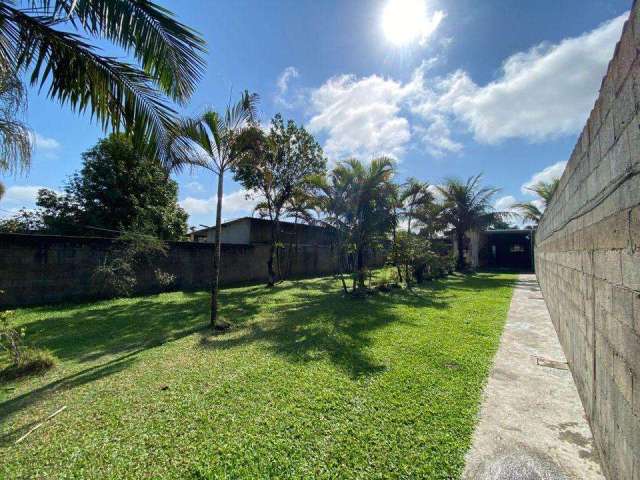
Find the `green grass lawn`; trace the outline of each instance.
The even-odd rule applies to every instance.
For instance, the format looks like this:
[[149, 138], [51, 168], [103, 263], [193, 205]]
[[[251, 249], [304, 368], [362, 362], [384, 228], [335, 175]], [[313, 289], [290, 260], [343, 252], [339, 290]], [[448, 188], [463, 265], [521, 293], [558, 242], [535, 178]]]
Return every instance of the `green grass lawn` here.
[[[515, 276], [508, 274], [480, 274], [473, 276], [455, 276], [409, 291], [401, 290], [358, 299], [344, 296], [334, 278], [286, 282], [272, 290], [257, 286], [224, 290], [221, 297], [224, 317], [235, 325], [231, 332], [214, 336], [207, 328], [207, 293], [172, 293], [128, 299], [19, 310], [17, 318], [27, 329], [27, 342], [48, 349], [60, 359], [57, 367], [43, 376], [0, 385], [0, 478], [340, 478], [457, 478], [461, 473], [474, 426], [482, 390], [505, 321]], [[34, 424], [65, 404], [67, 409], [16, 446], [14, 441]]]

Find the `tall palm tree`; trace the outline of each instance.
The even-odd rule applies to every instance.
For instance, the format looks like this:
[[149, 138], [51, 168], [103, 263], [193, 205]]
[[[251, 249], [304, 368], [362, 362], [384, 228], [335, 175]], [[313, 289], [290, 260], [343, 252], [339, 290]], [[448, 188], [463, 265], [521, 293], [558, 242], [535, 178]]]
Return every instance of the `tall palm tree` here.
[[389, 158], [381, 157], [373, 160], [368, 166], [354, 158], [341, 163], [329, 174], [329, 178], [318, 185], [322, 193], [323, 208], [328, 214], [327, 221], [339, 231], [345, 241], [347, 249], [355, 255], [358, 287], [365, 287], [365, 274], [367, 266], [367, 252], [373, 245], [376, 239], [384, 236], [391, 228], [393, 224], [392, 210], [393, 206], [393, 187], [391, 180], [394, 172], [393, 163]]
[[[31, 0], [18, 7], [16, 0], [0, 0], [0, 65], [11, 68], [17, 75], [25, 74], [30, 84], [45, 89], [47, 96], [78, 112], [89, 111], [104, 128], [124, 128], [137, 134], [136, 138], [148, 141], [161, 156], [166, 150], [163, 146], [168, 139], [167, 133], [172, 129], [175, 112], [162, 95], [182, 104], [189, 98], [204, 70], [205, 42], [195, 31], [177, 21], [169, 10], [147, 0]], [[92, 42], [104, 39], [134, 58], [137, 64], [120, 61], [114, 57], [101, 54]]]
[[458, 253], [457, 262], [457, 269], [461, 271], [467, 269], [464, 257], [464, 246], [466, 233], [473, 229], [485, 228], [495, 220], [507, 216], [507, 212], [494, 212], [492, 205], [492, 197], [500, 190], [492, 187], [482, 187], [480, 183], [482, 175], [470, 176], [466, 181], [455, 178], [447, 179], [443, 186], [436, 187], [444, 197], [442, 216], [445, 221], [454, 228], [457, 244]]
[[536, 201], [517, 203], [512, 206], [525, 221], [531, 222], [537, 225], [540, 221], [544, 212], [550, 203], [552, 198], [558, 187], [560, 180], [559, 178], [554, 178], [549, 181], [540, 181], [527, 189], [538, 195], [539, 199], [540, 200]]
[[172, 168], [179, 169], [187, 165], [201, 167], [217, 175], [217, 198], [213, 265], [211, 291], [211, 304], [210, 323], [213, 328], [224, 329], [227, 325], [223, 322], [218, 321], [218, 306], [219, 274], [221, 262], [221, 223], [224, 173], [235, 166], [242, 156], [242, 151], [246, 146], [243, 136], [255, 130], [256, 112], [258, 96], [245, 91], [235, 105], [228, 105], [223, 116], [208, 108], [199, 116], [181, 122], [176, 135], [170, 142], [170, 159]]

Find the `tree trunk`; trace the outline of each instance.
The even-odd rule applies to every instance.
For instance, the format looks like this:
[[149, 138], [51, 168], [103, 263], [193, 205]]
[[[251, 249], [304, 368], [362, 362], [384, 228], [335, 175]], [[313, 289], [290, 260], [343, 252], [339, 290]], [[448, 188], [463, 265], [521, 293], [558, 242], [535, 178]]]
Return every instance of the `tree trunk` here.
[[394, 264], [396, 268], [398, 276], [398, 283], [402, 283], [403, 279], [400, 265], [398, 261], [397, 235], [396, 226], [394, 225], [392, 232], [393, 237], [394, 253]]
[[219, 276], [221, 261], [221, 216], [223, 192], [223, 179], [224, 171], [220, 170], [218, 178], [217, 198], [216, 217], [213, 263], [213, 271], [211, 289], [211, 306], [210, 323], [212, 328], [216, 328], [218, 324], [218, 302], [219, 280]]
[[364, 249], [359, 247], [358, 251], [357, 260], [358, 282], [358, 288], [365, 288], [365, 271]]
[[466, 270], [466, 263], [464, 257], [464, 233], [460, 229], [456, 229], [457, 248], [458, 250], [457, 267], [458, 271], [462, 271]]
[[279, 222], [278, 215], [271, 222], [271, 242], [269, 256], [267, 264], [268, 272], [268, 282], [266, 286], [271, 287], [275, 286], [276, 276], [274, 269], [274, 263], [276, 251], [276, 246], [278, 238], [278, 234], [277, 230]]

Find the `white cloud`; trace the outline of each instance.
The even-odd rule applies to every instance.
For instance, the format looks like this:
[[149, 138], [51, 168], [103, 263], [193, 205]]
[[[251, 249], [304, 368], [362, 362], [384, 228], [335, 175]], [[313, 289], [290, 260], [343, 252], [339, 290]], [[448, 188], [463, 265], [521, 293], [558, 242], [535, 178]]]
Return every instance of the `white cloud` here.
[[41, 153], [45, 158], [49, 159], [53, 159], [58, 158], [58, 152], [62, 145], [55, 139], [50, 137], [46, 137], [34, 131], [31, 135], [32, 143], [34, 147], [35, 153]]
[[278, 93], [275, 98], [275, 102], [280, 104], [290, 109], [291, 105], [286, 98], [289, 88], [289, 84], [292, 79], [299, 77], [299, 72], [296, 68], [292, 66], [288, 66], [282, 71], [277, 80]]
[[517, 201], [515, 197], [511, 195], [507, 195], [500, 198], [496, 201], [494, 207], [496, 211], [502, 212], [507, 211], [511, 211], [511, 208]]
[[35, 209], [37, 196], [39, 190], [48, 187], [28, 185], [15, 185], [7, 188], [5, 194], [0, 201], [0, 217], [5, 217], [10, 216], [16, 213], [21, 209]]
[[580, 36], [566, 39], [555, 45], [539, 44], [528, 51], [514, 54], [503, 63], [500, 77], [484, 86], [476, 85], [467, 72], [458, 71], [438, 82], [432, 96], [436, 97], [435, 103], [431, 98], [422, 109], [427, 112], [436, 111], [448, 113], [468, 126], [477, 141], [489, 144], [494, 144], [509, 138], [523, 138], [533, 141], [541, 141], [578, 132], [582, 127], [596, 99], [601, 81], [628, 14], [625, 13]]
[[411, 95], [417, 94], [421, 88], [421, 78], [415, 77], [407, 84], [375, 75], [359, 78], [353, 75], [341, 75], [331, 78], [311, 93], [311, 119], [308, 125], [311, 132], [328, 134], [324, 149], [332, 160], [341, 160], [352, 155], [367, 160], [379, 155], [388, 155], [396, 158], [402, 155], [411, 137], [410, 122], [401, 112], [403, 105]]
[[556, 178], [560, 178], [566, 167], [567, 163], [566, 161], [561, 161], [545, 168], [541, 171], [535, 173], [530, 180], [524, 183], [521, 187], [522, 194], [536, 195], [528, 189], [540, 182], [544, 182], [547, 183]]
[[204, 188], [202, 184], [197, 181], [191, 181], [185, 185], [185, 188], [190, 191], [193, 192], [199, 193], [204, 191]]
[[[222, 211], [223, 215], [227, 216], [237, 214], [251, 215], [255, 206], [260, 200], [260, 196], [242, 189], [223, 196]], [[189, 196], [179, 202], [188, 214], [196, 216], [201, 215], [214, 215], [216, 210], [217, 200], [217, 196], [212, 196], [208, 198], [197, 198]]]
[[555, 45], [541, 44], [507, 58], [503, 64], [497, 79], [483, 86], [476, 84], [467, 71], [459, 70], [442, 77], [427, 78], [427, 71], [437, 59], [425, 62], [415, 70], [410, 80], [406, 82], [374, 75], [363, 77], [340, 75], [332, 77], [319, 87], [310, 91], [309, 128], [314, 134], [326, 134], [324, 149], [332, 160], [340, 160], [352, 155], [367, 161], [376, 155], [402, 156], [414, 136], [421, 141], [426, 151], [433, 156], [461, 152], [464, 144], [454, 139], [454, 130], [461, 127], [471, 132], [477, 142], [492, 145], [511, 138], [541, 141], [577, 133], [582, 127], [598, 93], [599, 86], [618, 39], [627, 14], [623, 14], [580, 36], [565, 39]]

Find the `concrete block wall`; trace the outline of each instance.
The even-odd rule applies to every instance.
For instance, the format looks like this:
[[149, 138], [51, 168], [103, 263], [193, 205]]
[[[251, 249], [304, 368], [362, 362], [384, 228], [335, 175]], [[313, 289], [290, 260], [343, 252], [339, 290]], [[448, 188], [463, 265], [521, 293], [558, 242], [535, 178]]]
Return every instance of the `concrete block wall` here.
[[609, 479], [640, 480], [640, 19], [639, 4], [636, 0], [602, 84], [599, 96], [575, 147], [556, 193], [539, 226], [536, 236], [536, 271], [548, 308], [562, 344], [591, 426], [606, 474]]
[[[101, 296], [94, 286], [93, 273], [113, 245], [110, 239], [98, 238], [32, 235], [0, 234], [0, 308], [83, 300]], [[168, 255], [154, 261], [153, 267], [174, 275], [173, 290], [200, 290], [209, 288], [213, 248], [212, 244], [185, 242], [169, 242]], [[222, 244], [221, 282], [223, 286], [248, 282], [261, 282], [267, 280], [268, 245], [242, 245]], [[329, 246], [301, 246], [296, 250], [284, 252], [281, 263], [291, 267], [290, 275], [296, 277], [308, 277], [330, 274], [337, 271], [337, 260], [334, 250]], [[135, 293], [141, 294], [158, 292], [162, 290], [153, 272], [153, 268], [139, 274]], [[379, 265], [383, 260], [381, 256], [373, 261]], [[288, 253], [295, 256], [290, 264]]]

